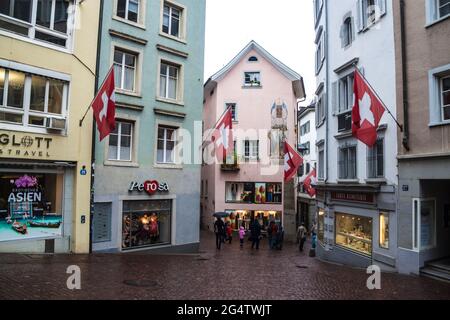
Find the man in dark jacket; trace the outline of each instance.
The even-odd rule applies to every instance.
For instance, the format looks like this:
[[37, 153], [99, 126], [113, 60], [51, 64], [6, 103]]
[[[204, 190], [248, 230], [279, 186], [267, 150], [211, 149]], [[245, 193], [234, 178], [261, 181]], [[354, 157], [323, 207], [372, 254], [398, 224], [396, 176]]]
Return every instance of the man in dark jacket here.
[[214, 224], [214, 231], [216, 235], [216, 246], [218, 250], [221, 250], [221, 245], [223, 240], [223, 236], [225, 232], [225, 225], [221, 218], [217, 218], [216, 222]]
[[255, 219], [251, 226], [252, 247], [252, 249], [254, 249], [256, 244], [256, 249], [259, 250], [259, 245], [261, 233], [261, 227], [258, 221], [256, 220]]

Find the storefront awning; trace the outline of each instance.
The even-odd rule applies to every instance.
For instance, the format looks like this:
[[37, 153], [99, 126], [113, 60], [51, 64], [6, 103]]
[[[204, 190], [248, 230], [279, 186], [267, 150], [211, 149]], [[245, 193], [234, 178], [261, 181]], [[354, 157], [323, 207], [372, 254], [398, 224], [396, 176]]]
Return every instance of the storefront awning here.
[[75, 162], [44, 161], [27, 161], [7, 160], [0, 160], [0, 169], [7, 168], [16, 168], [18, 167], [23, 168], [27, 168], [31, 169], [36, 168], [47, 168], [70, 167], [75, 167], [76, 163]]

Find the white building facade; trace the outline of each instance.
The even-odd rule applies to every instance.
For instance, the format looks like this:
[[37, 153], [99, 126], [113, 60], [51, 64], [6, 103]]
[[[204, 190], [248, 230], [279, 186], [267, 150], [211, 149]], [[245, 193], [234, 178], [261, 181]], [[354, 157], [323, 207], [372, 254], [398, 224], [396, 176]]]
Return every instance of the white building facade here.
[[396, 96], [394, 30], [394, 25], [392, 0], [350, 0], [330, 1], [316, 0], [314, 4], [316, 20], [316, 77], [317, 81], [316, 100], [316, 119], [317, 139], [315, 143], [317, 154], [318, 182], [317, 186], [318, 254], [323, 259], [360, 267], [376, 264], [386, 270], [395, 270], [397, 251], [397, 222], [396, 209], [397, 187], [397, 139], [398, 127], [393, 118], [386, 112], [381, 119], [377, 143], [374, 148], [369, 148], [351, 135], [351, 112], [353, 105], [353, 76], [355, 68], [359, 69], [392, 113], [396, 115]]

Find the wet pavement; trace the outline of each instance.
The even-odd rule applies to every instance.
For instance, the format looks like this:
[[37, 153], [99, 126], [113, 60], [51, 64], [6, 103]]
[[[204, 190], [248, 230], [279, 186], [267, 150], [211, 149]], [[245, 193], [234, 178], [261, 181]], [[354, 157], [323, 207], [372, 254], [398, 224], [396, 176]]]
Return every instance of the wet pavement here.
[[[214, 299], [251, 300], [260, 300], [341, 299], [363, 300], [368, 299], [450, 299], [450, 284], [426, 278], [383, 273], [381, 279], [381, 290], [369, 291], [366, 286], [367, 275], [365, 271], [327, 263], [308, 256], [308, 247], [304, 253], [299, 253], [296, 245], [286, 244], [282, 251], [269, 251], [266, 241], [263, 241], [259, 250], [250, 250], [251, 243], [246, 241], [244, 249], [240, 249], [237, 239], [230, 245], [226, 244], [220, 252], [215, 249], [215, 239], [210, 233], [202, 232], [201, 253], [182, 255], [151, 255], [143, 253], [79, 255], [26, 255], [0, 254], [0, 300], [11, 299], [110, 299], [133, 300], [137, 299], [180, 300]], [[78, 265], [81, 270], [81, 290], [68, 290], [66, 284], [69, 275], [66, 271], [69, 265]]]

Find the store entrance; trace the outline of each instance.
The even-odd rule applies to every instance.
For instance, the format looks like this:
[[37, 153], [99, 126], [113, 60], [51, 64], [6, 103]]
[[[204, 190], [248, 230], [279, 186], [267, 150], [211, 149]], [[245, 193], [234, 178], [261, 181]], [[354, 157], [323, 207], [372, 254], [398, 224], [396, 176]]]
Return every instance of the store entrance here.
[[281, 215], [282, 216], [281, 212], [277, 211], [265, 211], [243, 210], [226, 210], [229, 215], [225, 222], [230, 222], [232, 229], [236, 231], [242, 226], [247, 230], [249, 230], [252, 223], [257, 220], [261, 226], [263, 231], [265, 231], [269, 224], [271, 220], [278, 224], [282, 223]]

